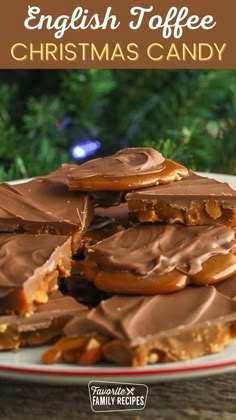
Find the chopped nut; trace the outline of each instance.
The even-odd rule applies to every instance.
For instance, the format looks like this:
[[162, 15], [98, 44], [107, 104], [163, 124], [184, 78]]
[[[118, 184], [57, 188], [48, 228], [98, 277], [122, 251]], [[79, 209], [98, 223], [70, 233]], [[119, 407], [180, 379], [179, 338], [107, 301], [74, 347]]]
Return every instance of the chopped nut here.
[[154, 210], [146, 210], [146, 211], [138, 213], [137, 216], [138, 216], [138, 220], [142, 222], [146, 222], [146, 221], [150, 222], [154, 222], [158, 221], [158, 216], [155, 212]]
[[51, 363], [55, 363], [63, 359], [65, 354], [66, 359], [69, 358], [69, 353], [71, 357], [70, 351], [71, 352], [76, 351], [76, 352], [83, 348], [86, 343], [87, 343], [88, 339], [84, 337], [64, 337], [57, 342], [55, 343], [56, 344], [43, 354], [42, 359], [43, 363], [49, 364]]
[[158, 353], [150, 353], [150, 355], [148, 357], [148, 363], [151, 364], [157, 363], [159, 359], [159, 357]]
[[100, 360], [100, 359], [102, 355], [102, 345], [98, 340], [94, 338], [90, 338], [80, 354], [78, 355], [77, 359], [77, 363], [80, 364], [86, 365], [93, 364]]
[[0, 333], [2, 333], [6, 332], [6, 331], [8, 327], [9, 326], [5, 324], [1, 324], [3, 325], [0, 325]]
[[38, 303], [46, 303], [48, 300], [47, 291], [45, 290], [39, 290], [35, 292], [34, 297], [34, 301]]
[[206, 201], [205, 203], [205, 207], [206, 211], [211, 218], [216, 219], [220, 217], [221, 217], [222, 213], [221, 211], [221, 207], [219, 202], [215, 200], [211, 200], [213, 201]]

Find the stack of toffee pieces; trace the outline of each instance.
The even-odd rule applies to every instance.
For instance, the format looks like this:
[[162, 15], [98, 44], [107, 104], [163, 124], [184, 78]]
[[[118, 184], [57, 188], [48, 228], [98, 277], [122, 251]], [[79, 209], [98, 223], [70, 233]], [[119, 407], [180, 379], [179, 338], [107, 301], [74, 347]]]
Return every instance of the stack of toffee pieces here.
[[120, 151], [113, 156], [92, 160], [81, 165], [65, 165], [49, 175], [18, 185], [1, 184], [0, 229], [0, 248], [1, 262], [0, 285], [0, 349], [5, 350], [48, 343], [52, 339], [59, 339], [41, 356], [44, 363], [64, 362], [82, 364], [93, 364], [103, 359], [121, 365], [139, 366], [152, 363], [190, 359], [195, 357], [220, 351], [236, 334], [236, 192], [226, 184], [197, 175], [176, 162], [166, 159], [158, 152], [149, 148], [128, 148]]

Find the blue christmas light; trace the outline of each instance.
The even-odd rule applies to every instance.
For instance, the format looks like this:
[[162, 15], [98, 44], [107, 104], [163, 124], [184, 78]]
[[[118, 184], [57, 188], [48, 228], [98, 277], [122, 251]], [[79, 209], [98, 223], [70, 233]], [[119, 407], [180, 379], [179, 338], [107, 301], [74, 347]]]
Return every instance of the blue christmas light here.
[[72, 146], [71, 153], [73, 157], [73, 158], [77, 160], [84, 159], [96, 153], [96, 152], [101, 146], [101, 142], [97, 140], [91, 141], [93, 140], [85, 140], [87, 141], [82, 141]]

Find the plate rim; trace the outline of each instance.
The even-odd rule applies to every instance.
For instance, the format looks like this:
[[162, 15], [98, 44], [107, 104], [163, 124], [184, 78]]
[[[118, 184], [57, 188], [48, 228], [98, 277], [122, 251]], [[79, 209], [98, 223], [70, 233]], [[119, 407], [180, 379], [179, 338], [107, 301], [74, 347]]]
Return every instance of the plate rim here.
[[96, 367], [94, 370], [90, 368], [92, 370], [87, 369], [81, 370], [76, 366], [70, 369], [50, 368], [50, 369], [39, 367], [30, 367], [26, 366], [24, 367], [5, 365], [0, 365], [0, 372], [2, 371], [16, 373], [34, 374], [56, 376], [70, 376], [77, 377], [84, 376], [82, 377], [93, 376], [120, 376], [125, 375], [129, 376], [156, 375], [160, 374], [169, 375], [181, 373], [192, 372], [198, 372], [209, 371], [217, 369], [223, 369], [229, 367], [236, 366], [236, 356], [234, 360], [222, 362], [214, 362], [200, 365], [188, 366], [181, 366], [173, 368], [155, 368], [151, 367], [148, 369], [144, 367], [123, 368], [119, 367], [101, 369]]

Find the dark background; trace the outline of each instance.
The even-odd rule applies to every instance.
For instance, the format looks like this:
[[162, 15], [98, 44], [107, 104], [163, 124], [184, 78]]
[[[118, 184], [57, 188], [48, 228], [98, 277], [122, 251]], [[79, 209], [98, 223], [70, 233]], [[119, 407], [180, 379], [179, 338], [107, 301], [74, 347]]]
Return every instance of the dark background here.
[[[105, 156], [127, 146], [151, 146], [161, 151], [166, 157], [174, 159], [196, 170], [227, 173], [233, 173], [236, 162], [236, 70], [90, 70], [0, 70], [0, 180], [6, 180], [32, 176], [48, 173], [64, 162], [74, 162], [73, 151], [77, 145], [98, 144], [92, 142], [100, 140], [100, 149], [90, 157]], [[80, 159], [78, 163], [85, 162]]]

